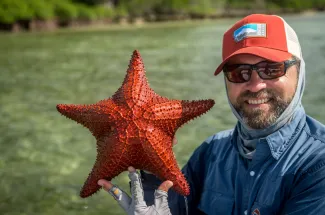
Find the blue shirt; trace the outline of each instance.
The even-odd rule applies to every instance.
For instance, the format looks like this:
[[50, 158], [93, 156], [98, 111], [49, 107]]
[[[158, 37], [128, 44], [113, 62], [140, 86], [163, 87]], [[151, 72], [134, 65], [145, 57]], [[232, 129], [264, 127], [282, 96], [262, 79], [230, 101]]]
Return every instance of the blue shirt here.
[[[169, 205], [173, 215], [185, 215], [187, 206], [189, 215], [211, 214], [232, 215], [269, 215], [277, 214], [304, 215], [316, 215], [325, 214], [325, 126], [307, 115], [302, 107], [291, 122], [272, 134], [259, 140], [253, 160], [249, 161], [239, 154], [236, 142], [237, 138], [237, 129], [220, 132], [210, 137], [198, 147], [182, 170], [190, 185], [190, 194], [186, 199], [171, 189], [168, 194]], [[143, 174], [143, 185], [146, 203], [149, 205], [153, 203], [153, 193], [161, 182], [153, 175]]]

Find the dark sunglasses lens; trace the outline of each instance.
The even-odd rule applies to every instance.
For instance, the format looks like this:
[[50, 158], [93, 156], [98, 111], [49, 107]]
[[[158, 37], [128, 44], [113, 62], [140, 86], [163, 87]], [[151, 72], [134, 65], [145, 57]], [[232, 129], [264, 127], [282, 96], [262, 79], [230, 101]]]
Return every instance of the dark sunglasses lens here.
[[285, 74], [284, 63], [267, 63], [267, 64], [259, 66], [258, 67], [257, 71], [262, 79], [275, 79], [280, 77], [284, 75]]
[[230, 82], [239, 83], [247, 82], [250, 78], [251, 72], [249, 66], [241, 65], [240, 66], [230, 65], [224, 70], [226, 70], [225, 74], [227, 78]]

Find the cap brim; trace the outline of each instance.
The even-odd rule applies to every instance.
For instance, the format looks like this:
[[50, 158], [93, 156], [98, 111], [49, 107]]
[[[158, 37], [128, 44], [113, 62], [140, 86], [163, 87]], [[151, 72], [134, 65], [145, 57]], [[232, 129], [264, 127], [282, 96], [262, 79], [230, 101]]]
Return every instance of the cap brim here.
[[222, 70], [225, 63], [226, 64], [227, 63], [229, 59], [236, 55], [243, 54], [249, 54], [261, 57], [271, 61], [278, 62], [284, 61], [288, 59], [293, 55], [289, 53], [279, 50], [262, 47], [246, 47], [241, 49], [240, 49], [235, 52], [229, 56], [219, 65], [215, 71], [214, 75], [218, 75]]

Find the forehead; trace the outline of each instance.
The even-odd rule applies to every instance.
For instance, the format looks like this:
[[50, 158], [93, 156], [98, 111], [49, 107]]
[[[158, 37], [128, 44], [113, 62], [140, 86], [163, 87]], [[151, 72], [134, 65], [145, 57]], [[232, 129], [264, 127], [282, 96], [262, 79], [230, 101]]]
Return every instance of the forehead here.
[[267, 60], [267, 59], [254, 55], [250, 54], [239, 54], [230, 58], [227, 62], [227, 64], [255, 64], [259, 62]]

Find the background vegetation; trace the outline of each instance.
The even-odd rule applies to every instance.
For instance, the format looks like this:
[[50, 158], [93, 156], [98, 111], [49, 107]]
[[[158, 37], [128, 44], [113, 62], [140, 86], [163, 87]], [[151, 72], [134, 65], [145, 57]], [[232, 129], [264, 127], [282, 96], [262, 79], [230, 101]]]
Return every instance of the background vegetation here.
[[177, 19], [200, 18], [212, 17], [210, 18], [229, 16], [244, 15], [252, 12], [261, 11], [270, 13], [273, 12], [298, 12], [306, 10], [324, 10], [325, 6], [325, 0], [233, 0], [27, 0], [0, 0], [0, 28], [10, 30], [28, 29], [49, 28], [72, 25], [89, 24], [97, 22], [102, 22], [106, 23], [119, 22], [127, 20], [132, 22], [136, 19], [141, 18], [146, 21], [172, 20]]

